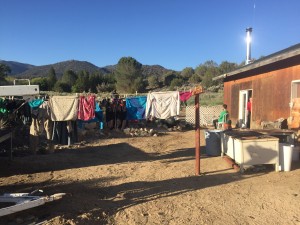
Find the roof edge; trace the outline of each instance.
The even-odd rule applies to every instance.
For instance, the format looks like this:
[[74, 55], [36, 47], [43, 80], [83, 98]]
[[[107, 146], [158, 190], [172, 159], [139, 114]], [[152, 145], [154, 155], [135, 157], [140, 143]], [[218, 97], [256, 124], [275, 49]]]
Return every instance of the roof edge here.
[[300, 55], [300, 44], [296, 44], [296, 45], [290, 47], [272, 54], [262, 58], [235, 70], [221, 75], [213, 78], [213, 80], [217, 80], [232, 76], [248, 71], [277, 62]]

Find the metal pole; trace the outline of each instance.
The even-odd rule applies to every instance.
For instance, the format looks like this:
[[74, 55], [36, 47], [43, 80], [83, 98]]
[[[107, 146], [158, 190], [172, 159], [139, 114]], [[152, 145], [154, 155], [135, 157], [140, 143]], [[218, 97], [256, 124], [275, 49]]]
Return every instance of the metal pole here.
[[247, 28], [246, 31], [246, 39], [247, 45], [246, 60], [246, 65], [250, 63], [251, 61], [251, 36], [252, 28], [250, 27], [251, 28]]
[[199, 110], [200, 106], [199, 99], [199, 94], [196, 94], [195, 97], [195, 132], [195, 155], [196, 159], [195, 170], [195, 175], [200, 175], [200, 131]]

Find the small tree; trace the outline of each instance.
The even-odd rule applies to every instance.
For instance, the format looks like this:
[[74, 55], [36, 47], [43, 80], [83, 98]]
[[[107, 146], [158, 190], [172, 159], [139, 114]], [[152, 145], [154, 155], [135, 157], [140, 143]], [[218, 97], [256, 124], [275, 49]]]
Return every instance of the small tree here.
[[164, 85], [169, 86], [171, 83], [173, 79], [177, 78], [177, 74], [173, 71], [169, 71], [171, 72], [166, 72], [168, 73], [164, 74]]
[[67, 84], [71, 87], [74, 85], [77, 79], [77, 75], [74, 71], [70, 70], [66, 70], [68, 71], [65, 71], [61, 79], [61, 82]]
[[179, 78], [174, 78], [176, 79], [173, 79], [170, 85], [170, 90], [174, 90], [178, 87], [182, 86], [184, 82], [183, 81], [183, 80]]
[[0, 64], [0, 85], [5, 84], [7, 83], [5, 79], [5, 76], [6, 78], [8, 74], [12, 72], [11, 71], [10, 67], [5, 64]]
[[196, 74], [193, 74], [189, 80], [189, 82], [193, 84], [199, 83], [203, 80], [201, 78], [198, 74], [194, 73]]
[[60, 81], [56, 82], [56, 83], [54, 87], [54, 91], [59, 92], [71, 92], [71, 89], [70, 85], [69, 85], [65, 83], [61, 83], [63, 82]]
[[105, 92], [113, 92], [111, 91], [115, 90], [115, 86], [114, 84], [106, 83], [103, 82], [102, 84], [98, 84], [96, 88], [98, 93]]
[[49, 82], [47, 78], [43, 77], [39, 77], [37, 78], [33, 78], [31, 81], [32, 85], [33, 84], [39, 85], [39, 89], [42, 91], [46, 91], [49, 90]]
[[194, 69], [191, 67], [187, 67], [183, 69], [181, 73], [181, 76], [186, 79], [187, 79], [191, 78], [194, 73]]
[[207, 72], [204, 76], [202, 80], [202, 85], [206, 88], [210, 87], [216, 84], [216, 83], [217, 82], [212, 80], [213, 76], [210, 72]]
[[78, 93], [86, 91], [88, 91], [90, 87], [89, 82], [89, 73], [85, 71], [81, 71], [79, 74], [77, 79], [75, 83], [72, 87], [72, 92]]
[[150, 88], [155, 88], [159, 86], [159, 81], [157, 76], [150, 76], [148, 79], [148, 84]]
[[137, 91], [139, 92], [144, 90], [144, 84], [142, 81], [142, 64], [138, 62], [138, 61], [131, 57], [122, 57], [119, 61], [117, 65], [117, 67], [115, 71], [116, 87], [118, 92], [135, 93], [133, 92]]
[[53, 90], [54, 86], [57, 81], [57, 79], [55, 71], [53, 67], [51, 67], [48, 73], [47, 80], [48, 78], [48, 90]]

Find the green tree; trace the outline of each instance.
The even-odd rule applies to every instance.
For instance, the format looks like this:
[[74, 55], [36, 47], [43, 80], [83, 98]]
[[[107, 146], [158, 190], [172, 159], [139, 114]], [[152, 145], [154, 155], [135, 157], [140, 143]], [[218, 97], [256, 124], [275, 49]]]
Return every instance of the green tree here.
[[175, 71], [170, 71], [165, 74], [164, 75], [164, 85], [169, 86], [171, 83], [173, 79], [177, 78], [177, 75]]
[[201, 83], [203, 86], [203, 87], [207, 88], [212, 86], [216, 84], [217, 82], [212, 80], [213, 76], [214, 75], [210, 72], [212, 71], [207, 71], [204, 76]]
[[57, 79], [55, 71], [53, 67], [51, 67], [48, 73], [47, 80], [48, 78], [48, 88], [49, 92], [51, 90], [53, 90], [54, 86], [57, 81]]
[[12, 72], [11, 71], [10, 67], [5, 64], [0, 64], [0, 84], [5, 84], [7, 83], [5, 79], [5, 76], [6, 78], [8, 74]]
[[54, 91], [59, 92], [71, 92], [71, 88], [70, 85], [67, 84], [60, 81], [56, 82], [56, 83], [54, 87]]
[[170, 86], [170, 90], [177, 90], [175, 89], [183, 85], [184, 82], [183, 79], [179, 78], [176, 78], [172, 80]]
[[90, 87], [89, 82], [89, 73], [86, 71], [81, 71], [78, 75], [78, 77], [75, 83], [72, 87], [72, 92], [79, 93], [86, 91], [88, 91]]
[[41, 91], [45, 91], [49, 90], [49, 82], [47, 78], [43, 77], [36, 77], [38, 78], [33, 78], [31, 81], [32, 84], [39, 85], [39, 88]]
[[181, 72], [181, 76], [186, 79], [187, 79], [191, 78], [194, 73], [194, 69], [191, 67], [188, 67], [184, 68]]
[[100, 84], [104, 82], [103, 75], [99, 72], [98, 72], [91, 74], [89, 77], [89, 89], [90, 91], [95, 93], [96, 91], [97, 93], [97, 86]]
[[200, 64], [199, 66], [195, 68], [195, 73], [199, 75], [201, 77], [202, 77], [207, 73], [205, 72], [209, 71], [213, 74], [218, 75], [218, 67], [217, 62], [216, 64], [213, 60], [209, 60], [204, 63], [205, 64]]
[[159, 82], [158, 77], [153, 75], [153, 76], [148, 77], [148, 84], [150, 88], [155, 88], [159, 86]]
[[61, 82], [64, 83], [69, 84], [70, 87], [72, 87], [75, 83], [77, 79], [77, 74], [72, 70], [66, 70], [63, 75], [61, 79]]
[[142, 64], [140, 63], [135, 59], [131, 57], [122, 57], [119, 61], [116, 68], [115, 72], [116, 86], [118, 92], [133, 93], [137, 91], [140, 92], [144, 91], [144, 86], [142, 74]]
[[113, 92], [111, 91], [115, 90], [115, 84], [109, 83], [108, 83], [102, 82], [104, 83], [98, 84], [96, 88], [98, 93], [105, 92]]
[[196, 74], [193, 74], [189, 80], [189, 82], [193, 84], [200, 83], [202, 80], [203, 79], [199, 76], [201, 75], [199, 75], [195, 73]]
[[[64, 90], [64, 92], [71, 92], [72, 87], [75, 83], [77, 79], [77, 75], [74, 71], [70, 70], [66, 70], [63, 75], [58, 86], [56, 84], [55, 87], [56, 88], [59, 86], [63, 86]], [[63, 83], [64, 85], [61, 84]]]
[[97, 93], [106, 92], [113, 92], [111, 91], [116, 90], [116, 84], [115, 75], [112, 73], [108, 74], [106, 74], [101, 76], [101, 79], [99, 83], [97, 84], [96, 89]]
[[110, 84], [115, 84], [116, 83], [115, 74], [112, 73], [108, 73], [110, 74], [105, 74], [107, 75], [103, 76], [103, 81]]
[[227, 61], [223, 61], [219, 66], [219, 74], [224, 74], [232, 71], [238, 68], [238, 65], [235, 63], [231, 63]]

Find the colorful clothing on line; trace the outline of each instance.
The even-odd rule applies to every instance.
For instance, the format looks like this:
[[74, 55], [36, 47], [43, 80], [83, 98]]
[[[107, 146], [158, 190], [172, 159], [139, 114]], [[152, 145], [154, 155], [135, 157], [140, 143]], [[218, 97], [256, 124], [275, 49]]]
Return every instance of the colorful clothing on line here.
[[177, 91], [173, 91], [169, 92], [157, 92], [149, 93], [147, 97], [146, 112], [146, 118], [148, 118], [151, 116], [160, 119], [166, 119], [173, 116], [179, 115], [180, 109], [180, 101], [179, 92]]
[[7, 108], [6, 107], [6, 101], [4, 99], [0, 98], [0, 113], [4, 114], [8, 112]]
[[74, 96], [54, 96], [50, 98], [49, 103], [51, 111], [51, 120], [54, 121], [64, 121], [75, 120], [77, 119], [78, 109], [78, 97]]
[[127, 120], [138, 120], [145, 119], [145, 114], [147, 98], [146, 96], [142, 96], [138, 97], [134, 97], [126, 98], [127, 117]]
[[187, 92], [182, 92], [178, 93], [180, 94], [180, 101], [187, 101], [193, 94], [193, 93], [189, 91]]
[[39, 107], [39, 108], [35, 110], [37, 112], [35, 116], [32, 118], [32, 122], [30, 128], [30, 135], [35, 136], [37, 136], [45, 134], [46, 139], [49, 140], [51, 139], [52, 133], [52, 124], [50, 112], [49, 103], [46, 101], [44, 101]]
[[28, 103], [30, 107], [34, 110], [38, 109], [40, 105], [42, 105], [44, 101], [43, 99], [35, 99], [29, 102]]
[[80, 96], [79, 102], [78, 115], [78, 119], [85, 121], [91, 120], [91, 119], [95, 118], [95, 95], [90, 95], [86, 97], [84, 96]]

